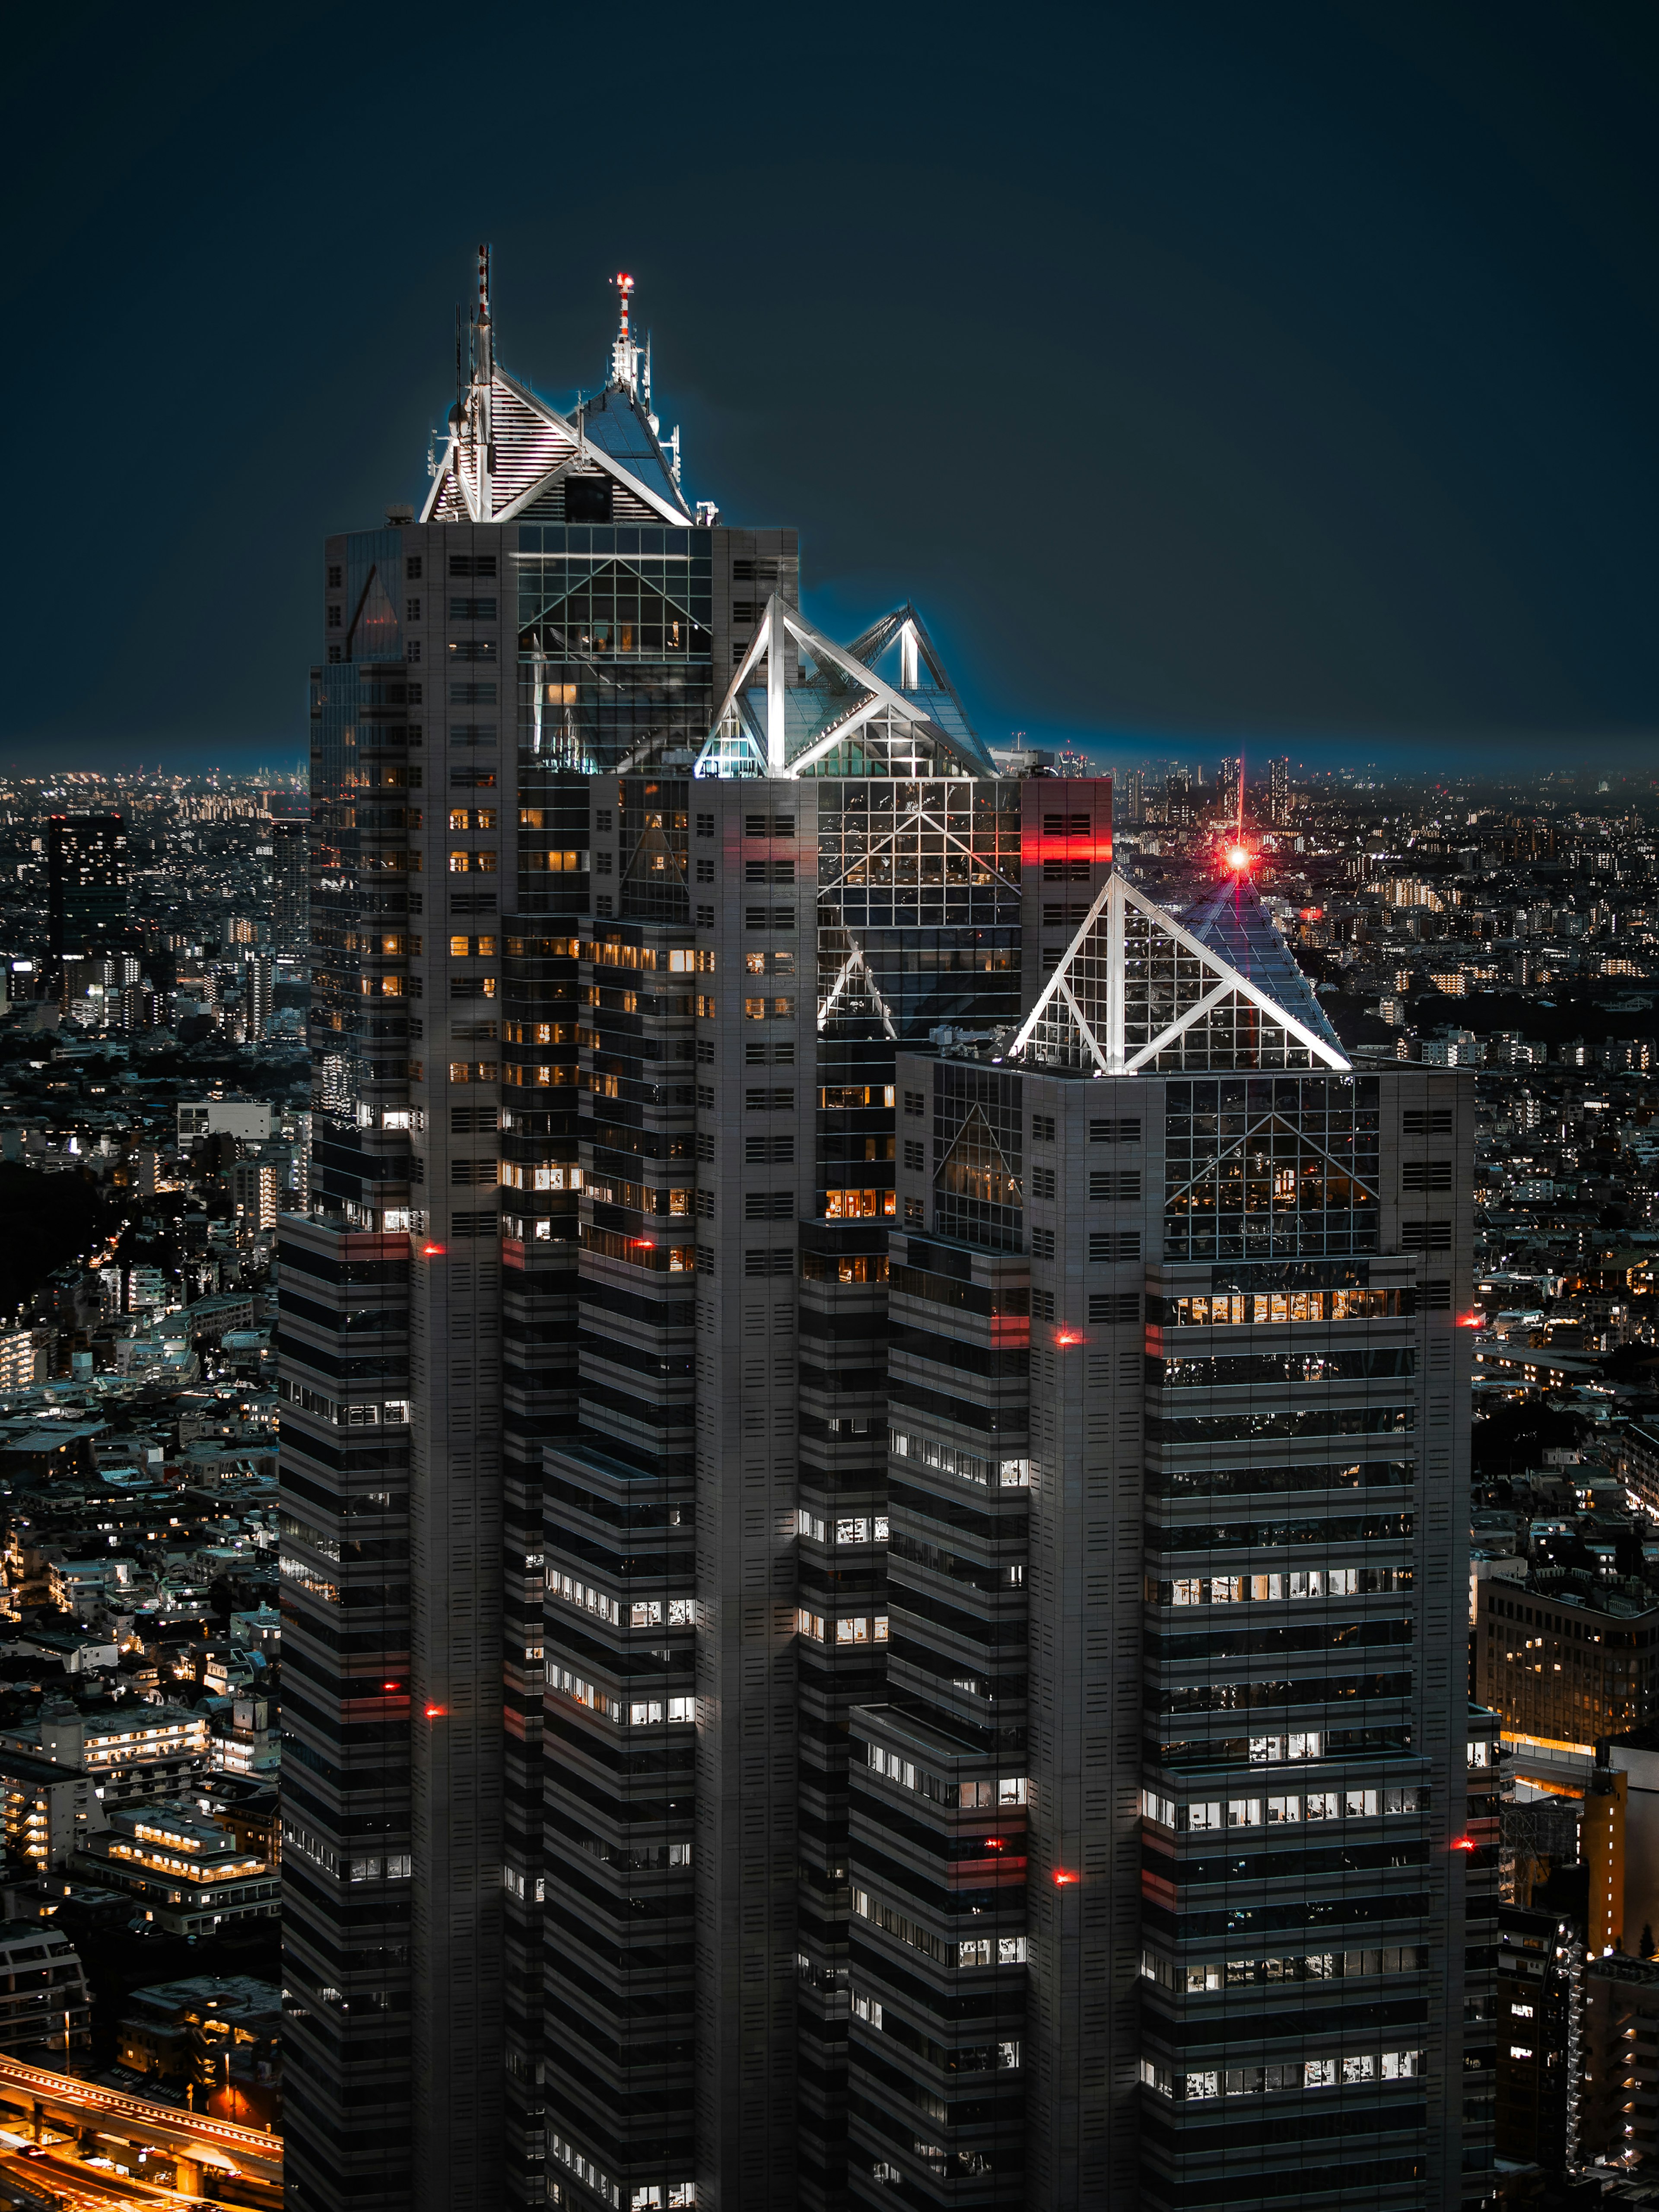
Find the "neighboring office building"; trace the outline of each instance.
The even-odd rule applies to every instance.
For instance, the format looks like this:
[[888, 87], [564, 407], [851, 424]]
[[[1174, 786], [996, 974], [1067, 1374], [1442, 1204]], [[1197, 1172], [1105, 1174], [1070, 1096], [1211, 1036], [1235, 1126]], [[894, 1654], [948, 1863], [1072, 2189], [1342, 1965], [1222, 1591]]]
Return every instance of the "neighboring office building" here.
[[276, 1867], [240, 1845], [226, 1826], [191, 1805], [176, 1802], [120, 1805], [109, 1812], [106, 1830], [89, 1838], [72, 1860], [73, 1870], [106, 1887], [127, 1892], [161, 1931], [196, 1937], [211, 1934], [225, 1924], [281, 1916], [280, 1879]]
[[239, 2045], [264, 2045], [280, 2034], [282, 2008], [280, 1989], [251, 1977], [202, 1975], [131, 1990], [118, 2031], [118, 2063], [142, 2075], [179, 2082], [195, 2078], [195, 2064], [201, 2052], [201, 2038], [191, 2033], [209, 2021], [222, 2027], [227, 2040]]
[[1585, 1964], [1582, 2069], [1574, 2117], [1572, 2156], [1581, 2166], [1601, 2161], [1644, 2169], [1659, 2161], [1659, 1961], [1615, 1954], [1589, 1958]]
[[1477, 1582], [1475, 1694], [1503, 1716], [1504, 1735], [1583, 1747], [1644, 1725], [1659, 1711], [1659, 1604], [1613, 1595], [1598, 1605], [1583, 1595], [1493, 1579]]
[[104, 1826], [104, 1812], [95, 1784], [88, 1771], [9, 1747], [0, 1749], [0, 1819], [3, 1823], [6, 1859], [40, 1869], [60, 1869], [81, 1844]]
[[[700, 524], [683, 502], [625, 331], [611, 385], [575, 430], [494, 365], [486, 301], [457, 425], [422, 521], [328, 541], [322, 566], [327, 659], [314, 672], [313, 921], [331, 950], [313, 994], [313, 1215], [282, 1222], [285, 1657], [305, 1696], [285, 1711], [289, 2189], [302, 2207], [576, 2203], [838, 2206], [891, 2195], [1023, 2202], [1029, 2139], [1034, 2204], [1110, 2181], [1152, 2189], [1212, 2153], [1139, 2067], [1141, 1790], [1186, 1809], [1190, 1777], [1141, 1765], [1143, 1299], [1164, 1297], [1158, 1199], [1169, 1066], [1093, 1087], [1148, 1133], [1106, 1163], [1135, 1222], [1076, 1319], [1112, 1331], [1097, 1388], [1134, 1425], [1109, 1440], [1127, 1534], [1096, 1608], [1127, 1670], [1085, 1871], [1110, 1830], [1110, 2025], [1080, 2009], [1066, 1928], [1030, 1912], [1040, 1975], [1028, 2008], [1023, 1839], [1030, 1781], [1060, 1753], [1024, 1740], [1030, 1263], [1017, 1203], [1006, 1250], [927, 1216], [935, 1121], [906, 1120], [896, 1057], [939, 1029], [1012, 1031], [1088, 916], [1111, 866], [1109, 783], [996, 777], [911, 608], [843, 647], [799, 617], [795, 536]], [[1400, 1198], [1398, 1158], [1468, 1158], [1469, 1105], [1455, 1079], [1358, 1079], [1249, 892], [1210, 917], [1216, 1006], [1176, 1065], [1267, 1085], [1245, 1185], [1279, 1226], [1264, 1247], [1198, 1253], [1181, 1212], [1176, 1282], [1210, 1300], [1218, 1264], [1242, 1269], [1238, 1339], [1273, 1369], [1273, 1413], [1226, 1463], [1318, 1474], [1297, 1509], [1318, 1553], [1258, 1546], [1273, 1650], [1309, 1648], [1306, 1705], [1244, 1729], [1297, 1762], [1293, 1791], [1247, 1774], [1262, 1826], [1330, 1820], [1293, 1871], [1327, 1905], [1328, 1860], [1358, 1852], [1368, 1886], [1340, 1949], [1275, 1948], [1301, 1975], [1274, 2017], [1310, 2002], [1305, 1957], [1353, 1959], [1363, 1991], [1328, 1991], [1310, 2075], [1250, 2113], [1256, 2154], [1326, 2188], [1340, 2157], [1382, 2207], [1458, 2201], [1462, 2083], [1464, 1705], [1457, 1639], [1468, 1486], [1452, 1314], [1469, 1294], [1464, 1201]], [[1011, 1169], [977, 1130], [951, 1166], [950, 1194], [1003, 1205]], [[898, 1760], [884, 1857], [862, 1829], [872, 1747]], [[1076, 1742], [1084, 1662], [1062, 1635], [1046, 1697]], [[904, 1635], [886, 1588], [899, 1483], [908, 1484]], [[1080, 1287], [1090, 1181], [1079, 1121], [1066, 1173]], [[873, 1940], [885, 2042], [847, 2011]], [[889, 1413], [889, 1242], [909, 1286]], [[1259, 2070], [1230, 2024], [1200, 2070]], [[901, 1243], [900, 1172], [938, 1262]], [[1328, 1680], [1321, 1654], [1358, 1634], [1379, 1649]], [[1156, 915], [1136, 945], [1190, 980]], [[997, 1076], [1079, 1097], [1081, 1069]], [[909, 1723], [945, 1740], [922, 1759], [884, 1735]], [[890, 1867], [909, 1863], [926, 1904], [901, 1911]], [[889, 1425], [943, 1458], [902, 1469]], [[1273, 1084], [1285, 1084], [1294, 1154], [1280, 1159]], [[1038, 1812], [1044, 1875], [1072, 1862]], [[1235, 1700], [1261, 1664], [1219, 1669]], [[957, 1792], [946, 1839], [929, 1786]], [[1232, 1188], [1218, 1154], [1196, 1180]]]
[[1584, 1946], [1571, 1927], [1551, 1913], [1500, 1905], [1498, 1914], [1498, 1936], [1495, 2150], [1498, 2160], [1560, 2172], [1568, 2162], [1569, 2110], [1575, 2092], [1574, 2063], [1577, 2055]]
[[1615, 1433], [1612, 1440], [1612, 1465], [1625, 1484], [1630, 1510], [1659, 1520], [1659, 1433], [1645, 1424], [1633, 1422]]
[[124, 817], [114, 813], [49, 817], [47, 832], [48, 912], [49, 947], [54, 975], [60, 974], [65, 957], [100, 957], [118, 945], [125, 930], [128, 910], [125, 826]]
[[1606, 1763], [1605, 1747], [1601, 1747], [1586, 1790], [1581, 1829], [1581, 1849], [1587, 1875], [1586, 1949], [1591, 1957], [1625, 1948], [1627, 1773], [1611, 1771]]
[[280, 1728], [272, 1723], [269, 1699], [261, 1697], [240, 1694], [234, 1697], [228, 1721], [216, 1725], [210, 1741], [210, 1766], [216, 1772], [267, 1778], [274, 1776], [280, 1764]]
[[67, 2071], [70, 2061], [91, 2050], [91, 1998], [83, 1964], [70, 1939], [60, 1930], [38, 1921], [17, 1920], [0, 1923], [0, 2054]]
[[244, 1042], [252, 1045], [264, 1041], [270, 1029], [273, 1012], [276, 964], [272, 953], [256, 951], [246, 955], [242, 963], [244, 983]]
[[283, 1197], [281, 1169], [274, 1162], [250, 1159], [235, 1161], [226, 1176], [237, 1221], [255, 1232], [267, 1232], [276, 1228]]
[[0, 1336], [0, 1395], [26, 1389], [37, 1382], [49, 1380], [57, 1332], [48, 1328], [28, 1328]]
[[1630, 1949], [1638, 1951], [1650, 1934], [1659, 1940], [1659, 1730], [1652, 1725], [1612, 1740], [1607, 1747], [1608, 1764], [1626, 1778], [1625, 1825], [1625, 1923]]
[[101, 1711], [55, 1713], [46, 1706], [35, 1720], [0, 1732], [0, 1749], [15, 1749], [59, 1765], [84, 1769], [100, 1791], [106, 1812], [124, 1804], [167, 1797], [188, 1788], [206, 1769], [207, 1723], [202, 1716], [173, 1705], [137, 1703]]
[[302, 958], [309, 956], [309, 800], [298, 793], [273, 792], [264, 794], [269, 819], [262, 821], [255, 854], [267, 862], [270, 885], [269, 908], [273, 943], [277, 954]]
[[275, 1777], [243, 1778], [220, 1772], [210, 1777], [193, 1799], [200, 1811], [212, 1814], [244, 1850], [279, 1865], [282, 1858], [282, 1820]]
[[182, 1149], [205, 1135], [225, 1133], [246, 1142], [265, 1142], [271, 1135], [272, 1110], [269, 1103], [243, 1099], [211, 1099], [179, 1102], [177, 1107], [178, 1140]]

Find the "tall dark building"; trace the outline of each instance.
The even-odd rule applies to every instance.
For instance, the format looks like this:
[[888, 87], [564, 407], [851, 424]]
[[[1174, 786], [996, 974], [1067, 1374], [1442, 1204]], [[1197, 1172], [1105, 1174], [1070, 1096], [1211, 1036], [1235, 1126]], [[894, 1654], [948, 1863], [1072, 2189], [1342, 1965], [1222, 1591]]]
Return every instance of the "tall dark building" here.
[[852, 1718], [850, 2184], [853, 2198], [1039, 2207], [1245, 2201], [1455, 2205], [1463, 2195], [1467, 1714], [1455, 1663], [1467, 1492], [1467, 1346], [1455, 1323], [1471, 1265], [1468, 1209], [1416, 1194], [1466, 1188], [1474, 1136], [1473, 1085], [1416, 1075], [1356, 1075], [1255, 895], [1241, 879], [1179, 925], [1114, 877], [1014, 1036], [899, 1060], [899, 1214], [890, 1273], [888, 1698]]
[[900, 2197], [932, 2205], [1217, 2201], [1219, 2133], [1241, 2129], [1264, 2195], [1330, 2196], [1339, 2164], [1378, 2207], [1455, 2203], [1461, 2186], [1464, 1707], [1452, 1662], [1466, 1475], [1453, 1313], [1467, 1301], [1468, 1213], [1439, 1177], [1469, 1140], [1459, 1077], [1356, 1075], [1247, 885], [1182, 929], [1113, 876], [1109, 781], [998, 777], [914, 607], [841, 644], [800, 616], [797, 537], [690, 508], [624, 313], [605, 390], [566, 416], [498, 362], [483, 262], [447, 439], [419, 520], [326, 541], [313, 707], [312, 1212], [282, 1224], [289, 2190], [297, 2206], [842, 2208]]
[[270, 878], [271, 928], [274, 946], [278, 955], [303, 955], [308, 948], [310, 819], [308, 801], [289, 791], [273, 791], [264, 793], [265, 817], [259, 825], [258, 854], [267, 864]]
[[1559, 2173], [1567, 2165], [1570, 2111], [1578, 2090], [1584, 1946], [1577, 1931], [1550, 1912], [1504, 1905], [1498, 1911], [1498, 1959], [1495, 2082], [1496, 2154], [1509, 2162]]
[[1274, 827], [1282, 827], [1291, 819], [1289, 769], [1289, 757], [1274, 757], [1268, 761], [1268, 785], [1267, 819]]
[[49, 946], [53, 969], [59, 969], [65, 956], [101, 956], [123, 943], [128, 911], [125, 823], [118, 813], [51, 816], [47, 827]]

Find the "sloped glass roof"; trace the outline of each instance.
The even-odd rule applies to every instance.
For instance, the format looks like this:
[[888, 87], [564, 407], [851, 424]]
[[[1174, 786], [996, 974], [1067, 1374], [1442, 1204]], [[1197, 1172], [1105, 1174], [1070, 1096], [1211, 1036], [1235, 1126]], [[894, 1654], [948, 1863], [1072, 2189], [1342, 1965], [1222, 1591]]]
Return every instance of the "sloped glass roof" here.
[[658, 444], [631, 394], [613, 386], [585, 404], [581, 425], [589, 441], [611, 456], [653, 491], [684, 509], [685, 502], [664, 461]]
[[1341, 1053], [1345, 1051], [1314, 990], [1246, 874], [1241, 872], [1218, 884], [1207, 897], [1182, 918], [1188, 933], [1224, 959], [1303, 1025]]

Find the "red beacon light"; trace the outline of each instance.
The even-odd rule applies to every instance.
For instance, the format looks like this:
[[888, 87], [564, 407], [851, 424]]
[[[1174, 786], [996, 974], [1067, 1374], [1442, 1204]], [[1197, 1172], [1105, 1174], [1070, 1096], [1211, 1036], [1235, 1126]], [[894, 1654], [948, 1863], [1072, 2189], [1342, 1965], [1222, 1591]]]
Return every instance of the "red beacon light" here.
[[1249, 849], [1241, 843], [1237, 842], [1228, 847], [1225, 857], [1228, 867], [1236, 874], [1247, 872], [1250, 865], [1252, 857]]
[[1055, 1869], [1053, 1877], [1055, 1887], [1062, 1887], [1076, 1885], [1080, 1881], [1080, 1875], [1075, 1871]]
[[1474, 1850], [1477, 1847], [1474, 1840], [1467, 1837], [1453, 1839], [1450, 1848], [1455, 1850], [1468, 1852]]
[[420, 1255], [423, 1257], [441, 1256], [446, 1255], [447, 1249], [443, 1244], [436, 1243], [427, 1243], [422, 1246]]
[[440, 1705], [427, 1705], [424, 1710], [424, 1717], [429, 1720], [446, 1716], [446, 1709]]
[[1060, 1328], [1055, 1331], [1054, 1340], [1057, 1346], [1063, 1348], [1076, 1346], [1085, 1341], [1081, 1330], [1071, 1328]]

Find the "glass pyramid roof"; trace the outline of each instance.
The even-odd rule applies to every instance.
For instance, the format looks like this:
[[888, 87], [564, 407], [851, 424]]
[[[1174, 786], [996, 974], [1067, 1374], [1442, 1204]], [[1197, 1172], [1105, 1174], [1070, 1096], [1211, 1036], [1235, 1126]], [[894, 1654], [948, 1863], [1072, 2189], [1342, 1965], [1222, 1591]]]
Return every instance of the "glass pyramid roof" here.
[[659, 446], [631, 392], [613, 385], [586, 403], [582, 411], [582, 428], [588, 441], [619, 463], [647, 488], [683, 509], [686, 504], [665, 461]]
[[1194, 938], [1224, 959], [1302, 1024], [1340, 1052], [1345, 1051], [1314, 990], [1246, 874], [1242, 872], [1220, 882], [1205, 899], [1182, 916], [1183, 926]]

